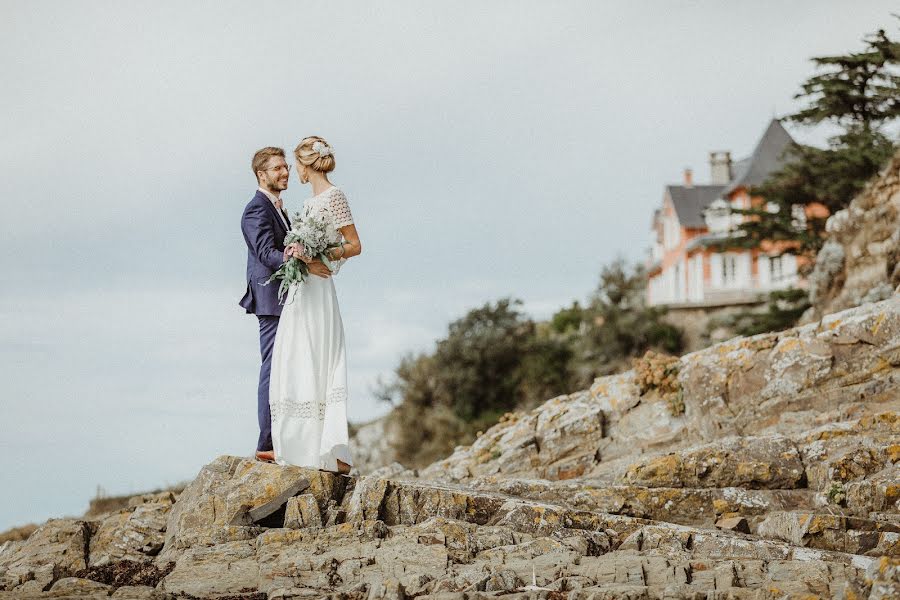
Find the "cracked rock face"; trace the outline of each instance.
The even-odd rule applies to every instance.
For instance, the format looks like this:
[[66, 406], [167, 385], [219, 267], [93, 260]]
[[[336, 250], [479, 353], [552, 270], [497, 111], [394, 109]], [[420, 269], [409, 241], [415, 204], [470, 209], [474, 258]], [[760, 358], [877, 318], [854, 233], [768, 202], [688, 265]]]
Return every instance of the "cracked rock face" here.
[[149, 498], [141, 498], [141, 502], [110, 515], [98, 523], [96, 532], [90, 536], [88, 566], [97, 566], [123, 560], [140, 560], [157, 555], [163, 547], [168, 515], [175, 501], [174, 495], [168, 492]]
[[687, 449], [632, 464], [625, 476], [626, 481], [653, 487], [721, 488], [730, 487], [753, 489], [794, 489], [805, 485], [805, 473], [799, 453], [791, 440], [780, 436], [749, 436], [732, 438]]
[[819, 319], [823, 315], [868, 302], [876, 302], [890, 297], [900, 284], [900, 153], [897, 153], [881, 173], [868, 184], [846, 209], [837, 212], [829, 218], [826, 224], [828, 239], [817, 256], [815, 268], [810, 278], [810, 297], [813, 307], [804, 318], [808, 321]]
[[[541, 407], [506, 418], [472, 443], [417, 473], [396, 465], [356, 478], [225, 455], [208, 464], [178, 497], [168, 493], [137, 498], [125, 509], [87, 519], [61, 519], [48, 522], [25, 540], [0, 546], [0, 600], [7, 598], [442, 598], [900, 598], [900, 297], [824, 317], [820, 322], [785, 332], [732, 340], [682, 358], [678, 378], [685, 412], [673, 417], [665, 400], [650, 392], [642, 396], [630, 372], [596, 380], [590, 389], [549, 400]], [[125, 573], [115, 581], [96, 576], [102, 572]]]
[[14, 589], [21, 587], [27, 590], [40, 591], [65, 575], [87, 567], [88, 547], [91, 531], [91, 525], [85, 521], [70, 519], [55, 519], [49, 521], [32, 533], [27, 540], [6, 545], [0, 553], [0, 589]]

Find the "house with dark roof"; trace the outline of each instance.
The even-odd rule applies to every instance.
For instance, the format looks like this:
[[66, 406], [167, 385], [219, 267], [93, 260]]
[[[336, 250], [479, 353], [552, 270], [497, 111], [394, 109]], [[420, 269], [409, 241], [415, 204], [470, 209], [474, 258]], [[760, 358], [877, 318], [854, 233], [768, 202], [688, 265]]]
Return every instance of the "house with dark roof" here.
[[[759, 248], [748, 249], [729, 245], [727, 240], [739, 235], [738, 226], [748, 216], [733, 213], [732, 209], [767, 206], [764, 198], [749, 195], [752, 187], [761, 184], [789, 160], [786, 150], [795, 142], [778, 120], [772, 119], [750, 156], [732, 163], [730, 151], [710, 152], [710, 184], [694, 185], [691, 169], [685, 169], [683, 184], [665, 186], [661, 208], [654, 211], [652, 229], [654, 236], [648, 270], [648, 302], [652, 305], [686, 305], [719, 306], [759, 302], [772, 290], [806, 285], [797, 273], [801, 265], [793, 254], [785, 253], [784, 244], [763, 243]], [[795, 218], [802, 219], [811, 214], [822, 215], [823, 205], [794, 207]]]

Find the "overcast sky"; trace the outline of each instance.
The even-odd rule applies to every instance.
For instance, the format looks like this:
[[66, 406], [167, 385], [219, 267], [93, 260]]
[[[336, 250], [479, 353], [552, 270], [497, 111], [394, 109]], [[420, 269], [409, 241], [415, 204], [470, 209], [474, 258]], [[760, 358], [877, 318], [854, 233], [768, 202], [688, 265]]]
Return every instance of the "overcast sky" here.
[[[20, 2], [0, 1], [0, 171], [3, 183], [0, 252], [0, 424], [0, 527], [82, 512], [99, 485], [109, 494], [134, 492], [191, 478], [220, 453], [250, 454], [256, 439], [257, 322], [236, 305], [244, 289], [245, 251], [238, 220], [256, 185], [248, 163], [255, 149], [272, 144], [291, 150], [304, 135], [320, 134], [334, 146], [338, 166], [331, 178], [349, 197], [364, 249], [336, 278], [349, 349], [351, 420], [361, 422], [384, 413], [369, 391], [378, 374], [388, 375], [404, 353], [427, 350], [468, 309], [505, 296], [519, 297], [537, 319], [592, 292], [601, 266], [618, 255], [641, 260], [648, 243], [650, 218], [666, 183], [680, 181], [683, 167], [692, 166], [698, 183], [708, 180], [707, 152], [725, 149], [739, 158], [749, 153], [772, 117], [793, 111], [800, 82], [813, 72], [808, 57], [859, 49], [862, 36], [883, 26], [896, 33], [895, 1], [521, 2]], [[296, 211], [310, 191], [292, 176], [285, 205]], [[822, 135], [791, 129], [804, 142]]]

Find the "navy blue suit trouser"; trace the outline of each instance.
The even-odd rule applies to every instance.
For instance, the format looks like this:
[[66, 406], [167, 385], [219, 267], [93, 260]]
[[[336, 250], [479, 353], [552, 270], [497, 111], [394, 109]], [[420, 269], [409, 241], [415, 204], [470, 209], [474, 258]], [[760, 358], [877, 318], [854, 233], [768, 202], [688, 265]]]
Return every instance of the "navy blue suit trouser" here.
[[271, 362], [274, 343], [279, 320], [278, 316], [257, 315], [259, 322], [261, 363], [258, 392], [258, 419], [260, 431], [257, 447], [257, 451], [273, 451], [273, 445], [271, 433], [271, 418], [269, 402], [269, 389], [271, 369]]

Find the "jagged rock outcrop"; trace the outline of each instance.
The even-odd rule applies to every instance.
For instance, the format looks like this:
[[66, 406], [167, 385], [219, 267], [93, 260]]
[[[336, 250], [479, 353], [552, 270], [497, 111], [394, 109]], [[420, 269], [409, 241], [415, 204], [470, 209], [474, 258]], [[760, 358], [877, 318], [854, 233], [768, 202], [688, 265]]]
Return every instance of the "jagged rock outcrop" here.
[[[642, 460], [655, 461], [660, 472], [652, 485], [659, 488], [668, 469], [681, 469], [676, 478], [691, 478], [695, 487], [738, 485], [753, 488], [773, 487], [790, 490], [805, 484], [798, 469], [797, 446], [820, 427], [829, 440], [822, 452], [835, 453], [846, 447], [863, 444], [870, 438], [886, 442], [897, 432], [869, 415], [894, 411], [900, 404], [900, 295], [889, 300], [831, 315], [818, 322], [787, 331], [731, 340], [681, 358], [677, 383], [684, 414], [673, 415], [668, 403], [654, 390], [642, 395], [631, 371], [597, 380], [589, 390], [556, 398], [529, 412], [512, 415], [477, 439], [471, 446], [457, 448], [452, 455], [422, 470], [421, 477], [453, 481], [495, 475], [549, 479], [598, 478], [608, 482], [623, 478], [628, 467]], [[690, 445], [700, 445], [692, 458]]]
[[394, 464], [360, 478], [227, 456], [212, 461], [180, 495], [158, 494], [134, 499], [127, 508], [91, 519], [50, 521], [23, 541], [6, 542], [0, 555], [0, 598], [403, 598], [856, 598], [900, 598], [900, 295], [840, 313], [791, 331], [732, 340], [678, 360], [675, 389], [642, 389], [631, 372], [598, 379], [590, 389], [553, 399], [529, 412], [509, 414], [470, 445], [417, 473]]
[[868, 302], [880, 301], [890, 296], [900, 286], [900, 152], [898, 152], [878, 176], [871, 181], [846, 209], [837, 212], [829, 218], [826, 224], [828, 239], [817, 256], [814, 270], [809, 279], [810, 299], [813, 305], [803, 321], [812, 321], [824, 315]]
[[397, 435], [395, 419], [392, 419], [390, 413], [381, 417], [359, 425], [352, 436], [350, 442], [351, 446], [354, 450], [354, 467], [359, 473], [366, 474], [375, 470], [392, 464], [397, 458], [393, 445]]

